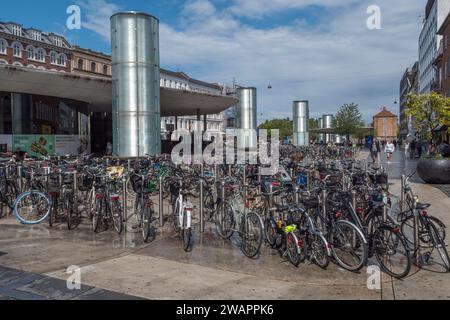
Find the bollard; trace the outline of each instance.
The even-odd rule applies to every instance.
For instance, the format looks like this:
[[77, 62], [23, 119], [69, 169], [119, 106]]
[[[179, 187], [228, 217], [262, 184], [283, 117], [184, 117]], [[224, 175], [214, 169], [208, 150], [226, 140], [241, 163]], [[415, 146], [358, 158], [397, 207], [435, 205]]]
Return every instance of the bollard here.
[[270, 183], [269, 190], [269, 208], [272, 208], [273, 206], [273, 187], [272, 183]]
[[401, 186], [400, 201], [399, 205], [400, 209], [400, 213], [403, 213], [404, 211], [404, 203], [405, 199], [404, 195], [405, 191], [405, 177], [404, 173], [401, 177]]
[[45, 178], [47, 189], [49, 186], [49, 181], [50, 171], [50, 167], [46, 167], [45, 170], [46, 178]]
[[126, 230], [126, 225], [128, 218], [128, 213], [127, 206], [128, 208], [127, 189], [127, 179], [125, 175], [122, 178], [122, 188], [123, 208], [123, 218], [122, 216], [123, 223], [125, 223], [124, 229]]
[[74, 207], [77, 214], [78, 212], [78, 207], [77, 194], [78, 188], [77, 175], [77, 171], [73, 172], [73, 180], [74, 178], [73, 185], [73, 195]]
[[18, 184], [19, 192], [22, 193], [23, 191], [22, 174], [22, 170], [23, 170], [22, 166], [20, 166], [17, 168], [18, 180]]
[[295, 196], [294, 194], [295, 200], [295, 204], [298, 205], [299, 203], [299, 188], [297, 184], [294, 184], [294, 188]]
[[258, 166], [258, 192], [260, 193], [262, 192], [262, 188], [261, 184], [262, 180], [261, 172], [261, 168], [262, 167]]
[[162, 174], [159, 178], [159, 213], [160, 227], [163, 227], [164, 223], [163, 214], [163, 178]]
[[232, 169], [232, 166], [230, 165], [228, 165], [228, 173], [229, 177], [232, 177], [232, 171], [231, 173]]
[[[326, 190], [322, 190], [321, 194], [322, 202], [322, 213], [323, 221], [326, 221], [327, 202], [327, 192]], [[325, 226], [323, 225], [322, 227], [324, 228]]]
[[420, 223], [418, 214], [419, 214], [416, 209], [416, 203], [414, 203], [414, 209], [413, 207], [414, 217], [413, 221], [414, 239], [414, 256], [413, 258], [417, 266], [420, 267], [421, 265], [420, 241], [419, 236], [419, 225]]
[[290, 173], [291, 181], [294, 181], [294, 172], [293, 168], [290, 168]]
[[204, 212], [203, 203], [203, 183], [204, 183], [203, 179], [205, 175], [205, 169], [203, 166], [203, 164], [201, 164], [200, 167], [200, 200], [199, 198], [200, 206], [200, 231], [202, 234], [205, 230]]
[[248, 198], [247, 191], [247, 179], [246, 175], [247, 169], [247, 165], [244, 165], [243, 168], [243, 178], [244, 196], [244, 214], [246, 213], [247, 205], [247, 196]]
[[354, 190], [352, 190], [351, 193], [352, 201], [352, 205], [356, 213], [356, 207], [357, 205], [356, 200], [357, 192]]

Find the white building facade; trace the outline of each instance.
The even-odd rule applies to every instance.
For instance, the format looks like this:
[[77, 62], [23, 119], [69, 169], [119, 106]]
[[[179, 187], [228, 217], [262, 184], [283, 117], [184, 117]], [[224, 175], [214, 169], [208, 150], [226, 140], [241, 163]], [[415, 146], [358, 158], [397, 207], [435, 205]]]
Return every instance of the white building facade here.
[[[419, 39], [419, 93], [424, 94], [432, 91], [434, 83], [436, 82], [436, 73], [433, 67], [433, 63], [436, 57], [439, 47], [441, 39], [441, 36], [436, 34], [442, 24], [450, 11], [450, 0], [429, 0], [426, 7], [423, 27]], [[450, 66], [446, 66], [448, 71]]]
[[[221, 132], [225, 132], [226, 120], [225, 112], [212, 115], [207, 115], [206, 128], [203, 128], [204, 124], [203, 117], [199, 122], [197, 116], [197, 115], [174, 117], [165, 117], [161, 118], [161, 124], [162, 132], [169, 132], [175, 129], [185, 129], [189, 131], [200, 130], [204, 131]], [[224, 95], [224, 87], [216, 84], [212, 84], [194, 79], [191, 78], [182, 72], [174, 72], [162, 69], [161, 72], [160, 86], [177, 90], [184, 90], [193, 92], [197, 92], [205, 94], [220, 95]]]

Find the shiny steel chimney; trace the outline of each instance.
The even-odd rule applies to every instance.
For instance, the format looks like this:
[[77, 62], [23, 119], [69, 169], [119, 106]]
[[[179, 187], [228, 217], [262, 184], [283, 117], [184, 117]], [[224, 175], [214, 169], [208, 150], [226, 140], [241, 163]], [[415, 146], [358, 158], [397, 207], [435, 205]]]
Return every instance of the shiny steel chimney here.
[[305, 146], [309, 145], [309, 101], [293, 101], [293, 122], [294, 146]]
[[134, 12], [123, 12], [112, 15], [111, 21], [112, 68], [113, 109], [113, 144], [114, 154], [120, 157], [137, 157], [147, 155], [158, 155], [161, 151], [160, 92], [159, 26], [159, 20], [149, 14]]
[[256, 135], [257, 123], [257, 89], [252, 87], [246, 88], [241, 87], [236, 90], [236, 95], [239, 101], [237, 109], [237, 129], [243, 129], [239, 130], [242, 141], [240, 145], [238, 143], [238, 148], [241, 149], [247, 148], [253, 150], [257, 148], [257, 139]]

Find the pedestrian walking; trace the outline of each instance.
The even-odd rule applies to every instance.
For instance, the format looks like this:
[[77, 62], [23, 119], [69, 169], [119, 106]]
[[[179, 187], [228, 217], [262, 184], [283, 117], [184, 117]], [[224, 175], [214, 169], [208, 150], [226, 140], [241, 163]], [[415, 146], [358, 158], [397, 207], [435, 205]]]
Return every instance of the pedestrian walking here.
[[416, 144], [416, 139], [414, 139], [410, 144], [409, 148], [410, 150], [410, 159], [414, 159], [415, 158]]
[[409, 143], [407, 140], [405, 143], [405, 157], [408, 157], [409, 147]]
[[380, 143], [377, 139], [373, 139], [372, 145], [371, 148], [371, 157], [374, 164], [377, 163], [378, 159], [378, 154], [380, 151]]
[[384, 150], [387, 156], [387, 162], [390, 163], [392, 158], [392, 154], [393, 154], [395, 150], [395, 146], [393, 142], [391, 141], [390, 141], [386, 143], [385, 150]]
[[416, 147], [419, 160], [420, 159], [422, 155], [423, 147], [423, 142], [419, 139], [417, 142]]

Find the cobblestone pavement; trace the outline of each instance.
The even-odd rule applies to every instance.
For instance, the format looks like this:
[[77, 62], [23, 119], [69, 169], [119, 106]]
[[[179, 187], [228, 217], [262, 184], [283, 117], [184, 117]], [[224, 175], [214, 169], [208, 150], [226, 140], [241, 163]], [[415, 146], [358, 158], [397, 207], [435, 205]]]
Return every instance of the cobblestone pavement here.
[[15, 269], [0, 266], [0, 300], [133, 300], [138, 298], [124, 294], [85, 285], [81, 285], [79, 289], [69, 289], [67, 285], [66, 281], [35, 273], [27, 272]]

